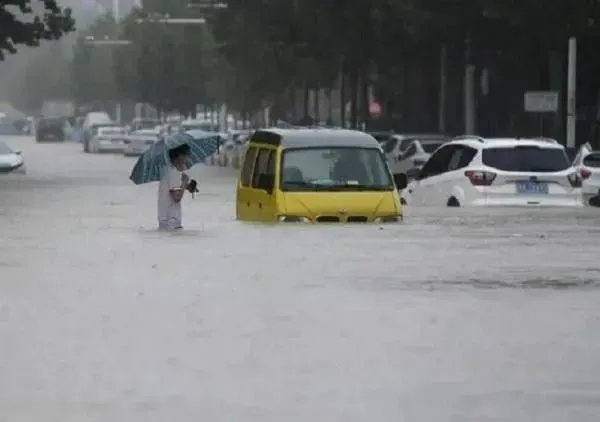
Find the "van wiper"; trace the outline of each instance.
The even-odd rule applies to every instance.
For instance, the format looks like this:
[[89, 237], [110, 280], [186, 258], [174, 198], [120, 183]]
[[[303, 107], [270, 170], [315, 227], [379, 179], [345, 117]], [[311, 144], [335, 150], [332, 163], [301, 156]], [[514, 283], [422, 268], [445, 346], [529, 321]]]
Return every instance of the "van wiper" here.
[[351, 183], [333, 184], [314, 183], [302, 181], [291, 181], [289, 182], [285, 182], [281, 185], [284, 189], [288, 188], [297, 188], [316, 191], [327, 191], [331, 192], [348, 191], [386, 191], [394, 188], [390, 185], [377, 185], [355, 184]]
[[283, 189], [292, 189], [297, 188], [300, 190], [323, 191], [340, 191], [348, 189], [346, 185], [318, 183], [301, 181], [291, 181], [289, 182], [285, 182], [281, 185]]
[[282, 183], [282, 186], [284, 189], [289, 188], [302, 188], [312, 190], [318, 190], [318, 189], [321, 185], [303, 181], [287, 181]]
[[340, 186], [345, 190], [368, 191], [386, 191], [394, 188], [390, 185], [385, 185], [365, 184], [350, 184], [348, 183]]

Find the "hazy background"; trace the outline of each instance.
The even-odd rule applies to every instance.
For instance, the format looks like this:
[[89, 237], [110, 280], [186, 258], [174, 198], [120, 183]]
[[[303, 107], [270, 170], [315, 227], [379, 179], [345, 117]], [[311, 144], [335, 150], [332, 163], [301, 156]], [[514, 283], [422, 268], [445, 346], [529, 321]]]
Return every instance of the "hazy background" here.
[[[66, 55], [70, 54], [79, 32], [86, 28], [99, 16], [107, 11], [112, 10], [113, 4], [112, 0], [63, 0], [58, 2], [64, 6], [72, 8], [76, 23], [77, 31], [64, 37], [63, 39], [53, 42], [44, 41], [40, 47], [36, 48], [32, 48], [24, 46], [18, 46], [18, 53], [14, 55], [8, 55], [4, 61], [0, 61], [0, 102], [7, 101], [8, 97], [14, 94], [14, 89], [20, 89], [21, 95], [27, 95], [26, 89], [19, 87], [15, 87], [15, 83], [20, 83], [18, 76], [26, 67], [34, 62], [39, 63], [39, 58], [51, 53], [53, 49], [61, 49]], [[125, 16], [133, 6], [136, 0], [120, 0], [120, 16]], [[41, 6], [41, 1], [32, 0], [33, 4], [37, 3]], [[49, 72], [54, 65], [48, 62]]]

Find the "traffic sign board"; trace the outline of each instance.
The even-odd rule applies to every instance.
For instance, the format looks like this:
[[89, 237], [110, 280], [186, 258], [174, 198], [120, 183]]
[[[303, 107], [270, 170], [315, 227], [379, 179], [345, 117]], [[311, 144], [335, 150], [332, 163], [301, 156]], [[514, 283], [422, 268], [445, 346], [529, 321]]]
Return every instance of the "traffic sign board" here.
[[529, 91], [525, 93], [524, 100], [524, 108], [526, 112], [542, 113], [557, 112], [559, 109], [559, 93], [555, 91]]
[[372, 101], [369, 105], [369, 112], [371, 116], [376, 117], [380, 117], [382, 113], [382, 108], [378, 101]]

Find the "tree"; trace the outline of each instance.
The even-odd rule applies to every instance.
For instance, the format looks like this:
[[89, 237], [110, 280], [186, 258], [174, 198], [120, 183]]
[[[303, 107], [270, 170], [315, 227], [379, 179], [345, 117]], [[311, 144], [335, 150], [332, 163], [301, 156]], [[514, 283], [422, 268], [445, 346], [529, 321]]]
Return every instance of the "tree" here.
[[119, 88], [132, 100], [150, 103], [162, 111], [177, 110], [184, 114], [194, 113], [196, 104], [210, 102], [208, 86], [211, 79], [208, 73], [214, 62], [215, 51], [209, 28], [203, 25], [177, 25], [161, 23], [158, 18], [166, 16], [177, 17], [189, 17], [190, 12], [185, 2], [177, 1], [170, 2], [150, 1], [144, 4], [145, 10], [134, 10], [122, 21], [121, 36], [131, 41], [131, 46], [120, 49], [117, 53], [115, 71]]
[[112, 14], [108, 13], [97, 18], [87, 30], [79, 36], [73, 51], [70, 73], [72, 77], [72, 92], [77, 102], [84, 103], [92, 101], [112, 101], [120, 99], [120, 95], [114, 75], [114, 67], [115, 49], [122, 46], [95, 44], [90, 40], [100, 41], [108, 37], [112, 39], [119, 33], [119, 27], [115, 22]]
[[[3, 0], [0, 4], [0, 60], [4, 59], [6, 53], [14, 54], [17, 50], [17, 45], [38, 46], [41, 40], [57, 40], [67, 33], [74, 31], [75, 23], [71, 15], [71, 9], [59, 6], [57, 0], [42, 0], [43, 10], [34, 10], [31, 4], [31, 0]], [[32, 21], [28, 15], [33, 15]]]

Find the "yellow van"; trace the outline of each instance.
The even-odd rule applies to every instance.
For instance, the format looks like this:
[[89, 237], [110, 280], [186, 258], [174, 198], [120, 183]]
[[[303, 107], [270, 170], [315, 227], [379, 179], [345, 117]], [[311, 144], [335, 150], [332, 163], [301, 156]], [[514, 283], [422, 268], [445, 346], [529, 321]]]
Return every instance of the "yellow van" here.
[[262, 222], [392, 222], [402, 220], [402, 209], [398, 192], [407, 186], [406, 175], [391, 175], [379, 143], [370, 135], [358, 131], [339, 129], [263, 129], [255, 132], [250, 138], [238, 181], [236, 199], [236, 215], [239, 220]]

